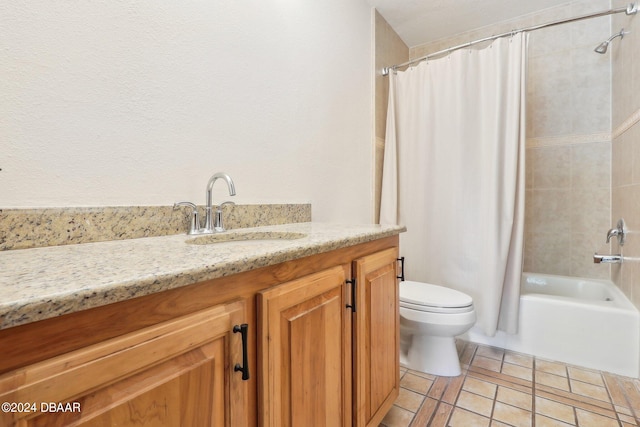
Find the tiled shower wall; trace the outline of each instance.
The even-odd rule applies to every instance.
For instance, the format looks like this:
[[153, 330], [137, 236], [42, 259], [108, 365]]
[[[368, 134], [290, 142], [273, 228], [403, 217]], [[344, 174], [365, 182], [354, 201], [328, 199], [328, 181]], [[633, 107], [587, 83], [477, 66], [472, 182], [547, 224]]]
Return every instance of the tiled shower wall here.
[[[600, 278], [609, 278], [609, 266], [602, 264], [593, 264], [593, 252], [608, 253], [609, 248], [605, 244], [606, 232], [610, 227], [611, 90], [610, 56], [594, 53], [593, 48], [610, 35], [610, 17], [603, 17], [549, 28], [532, 32], [530, 36], [529, 61], [527, 87], [527, 157], [525, 263], [525, 270], [543, 273]], [[563, 8], [572, 16], [609, 9], [609, 2], [599, 0], [586, 2]]]
[[[613, 130], [612, 179], [612, 219], [615, 223], [619, 217], [625, 219], [629, 232], [624, 246], [620, 248], [617, 244], [613, 244], [613, 251], [622, 253], [624, 257], [623, 264], [612, 267], [612, 279], [640, 309], [640, 126], [638, 122], [640, 118], [640, 15], [630, 17], [620, 14], [612, 19], [612, 33], [619, 32], [621, 27], [630, 32], [623, 40], [617, 39], [611, 46], [613, 102], [612, 124]], [[614, 0], [613, 7], [626, 7], [626, 2]]]
[[[525, 238], [525, 270], [542, 273], [601, 278], [609, 278], [609, 266], [593, 264], [593, 252], [608, 253], [609, 248], [604, 245], [607, 230], [611, 227], [611, 153], [611, 79], [610, 56], [592, 52], [596, 45], [608, 38], [611, 32], [609, 16], [538, 30], [530, 33], [529, 44], [527, 88], [527, 164]], [[514, 20], [464, 33], [455, 37], [410, 48], [411, 59], [472, 40], [516, 29], [609, 9], [610, 0], [585, 0], [550, 9]]]

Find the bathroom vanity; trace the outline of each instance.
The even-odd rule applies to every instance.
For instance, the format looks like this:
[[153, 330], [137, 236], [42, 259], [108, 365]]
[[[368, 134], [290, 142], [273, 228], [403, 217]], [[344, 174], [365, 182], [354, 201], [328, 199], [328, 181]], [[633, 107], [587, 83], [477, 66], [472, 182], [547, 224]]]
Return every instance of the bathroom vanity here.
[[393, 226], [344, 226], [309, 223], [258, 228], [257, 233], [274, 233], [275, 240], [247, 240], [194, 244], [185, 235], [0, 252], [0, 322], [0, 401], [11, 405], [0, 413], [0, 425], [138, 425], [145, 422], [155, 425], [267, 426], [330, 425], [377, 426], [399, 393], [399, 330], [397, 274], [398, 234], [405, 229]]

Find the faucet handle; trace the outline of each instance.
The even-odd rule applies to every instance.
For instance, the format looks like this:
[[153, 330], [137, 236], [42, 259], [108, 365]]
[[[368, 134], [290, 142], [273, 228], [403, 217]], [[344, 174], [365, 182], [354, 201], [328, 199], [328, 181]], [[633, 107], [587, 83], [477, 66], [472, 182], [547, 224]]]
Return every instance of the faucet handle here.
[[625, 242], [625, 236], [627, 232], [625, 221], [622, 218], [618, 220], [616, 227], [609, 230], [607, 234], [606, 243], [609, 243], [612, 237], [617, 237], [619, 245], [623, 246]]
[[222, 209], [224, 205], [235, 205], [235, 203], [231, 201], [226, 201], [220, 204], [219, 204], [216, 210], [215, 218], [214, 223], [214, 230], [217, 232], [221, 232], [225, 231], [225, 229], [223, 223], [222, 213]]
[[186, 206], [191, 208], [192, 210], [190, 225], [190, 228], [187, 234], [191, 235], [195, 234], [199, 234], [200, 226], [199, 214], [198, 213], [197, 206], [193, 203], [185, 201], [180, 202], [176, 202], [172, 208], [176, 209], [181, 206]]
[[607, 234], [606, 243], [610, 243], [611, 238], [614, 237], [618, 236], [620, 233], [620, 232], [617, 228], [613, 228], [609, 230]]

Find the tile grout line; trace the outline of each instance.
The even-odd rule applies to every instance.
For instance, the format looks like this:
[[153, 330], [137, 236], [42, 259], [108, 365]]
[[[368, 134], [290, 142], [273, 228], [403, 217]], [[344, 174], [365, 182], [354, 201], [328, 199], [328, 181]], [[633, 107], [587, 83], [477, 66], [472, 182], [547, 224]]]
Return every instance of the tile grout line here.
[[[451, 404], [447, 402], [443, 402], [442, 399], [445, 396], [446, 392], [452, 384], [452, 378], [455, 378], [453, 377], [448, 377], [448, 383], [446, 388], [442, 395], [438, 406], [442, 405], [443, 403], [451, 406], [452, 408], [448, 415], [446, 420], [445, 421], [444, 427], [448, 426], [454, 411], [455, 411], [457, 400], [458, 400], [459, 392], [456, 395], [455, 399], [453, 399], [454, 404]], [[466, 372], [463, 371], [461, 374], [463, 374], [465, 379], [466, 379]]]
[[[411, 427], [416, 417], [422, 406], [426, 403], [427, 399], [428, 393], [435, 382], [435, 379], [425, 391], [425, 394], [421, 403], [418, 407], [416, 411], [415, 413], [414, 411], [408, 426]], [[406, 371], [405, 370], [405, 375], [409, 372], [408, 367]]]
[[[498, 384], [494, 384], [495, 386], [495, 391], [493, 392], [492, 405], [491, 411], [488, 419], [490, 423], [494, 420], [493, 416], [494, 416], [496, 401], [497, 403]], [[463, 383], [465, 382], [468, 377], [468, 373], [471, 372], [471, 367], [476, 356], [479, 346], [476, 346], [472, 356], [470, 358], [467, 368], [465, 372], [465, 377]], [[501, 362], [500, 371], [502, 371], [502, 367], [504, 363], [505, 352], [504, 351], [501, 357]], [[475, 414], [486, 418], [486, 415], [467, 409], [466, 410]], [[458, 394], [458, 398], [461, 393], [463, 386], [462, 385]], [[479, 396], [482, 396], [478, 394], [473, 392], [468, 391], [468, 392]], [[454, 405], [454, 409], [458, 406]], [[456, 405], [458, 400], [456, 399]]]
[[[631, 397], [627, 394], [625, 389], [623, 389], [623, 392], [626, 400], [629, 406], [629, 409], [633, 415], [635, 420], [638, 425], [640, 425], [640, 416], [631, 401]], [[634, 380], [633, 382], [633, 386], [637, 389], [638, 389], [637, 384], [638, 386], [638, 380]]]
[[[568, 367], [569, 366], [565, 364], [565, 372], [567, 380], [569, 390], [568, 391], [569, 393], [574, 394], [572, 390], [572, 384], [570, 374]], [[574, 419], [574, 425], [577, 426], [579, 425], [578, 422], [577, 412], [578, 408], [576, 405], [571, 405], [572, 410]]]
[[[636, 419], [636, 424], [640, 425], [640, 414], [638, 414], [631, 401], [631, 398], [627, 396], [627, 395], [626, 391], [624, 394], [626, 400], [629, 405], [629, 408], [634, 417], [635, 421]], [[633, 384], [636, 389], [640, 388], [638, 386], [638, 380], [633, 380]]]
[[[619, 380], [616, 376], [615, 380], [617, 386], [622, 390], [625, 400], [628, 405], [630, 411], [633, 415], [634, 418], [636, 422], [636, 424], [640, 425], [640, 414], [638, 414], [631, 400], [631, 398], [628, 394], [626, 388], [622, 386], [619, 382]], [[635, 381], [634, 383], [634, 388], [635, 386]], [[617, 415], [617, 411], [616, 409], [616, 413]], [[615, 405], [614, 408], [615, 410]]]
[[[616, 407], [617, 406], [613, 397], [609, 389], [608, 384], [607, 382], [603, 376], [602, 372], [599, 372], [600, 379], [604, 385], [604, 387], [607, 393], [607, 395], [611, 404], [612, 405], [614, 414], [615, 414], [616, 420], [620, 426], [623, 426], [621, 418], [620, 420], [620, 415]], [[631, 407], [630, 409], [633, 414], [633, 411]], [[636, 425], [637, 423], [637, 418], [636, 420]], [[635, 419], [635, 414], [634, 417]]]
[[[427, 426], [430, 426], [431, 422], [434, 421], [437, 415], [439, 407], [441, 406], [441, 399], [443, 392], [438, 399], [436, 404], [434, 407], [433, 412], [431, 415], [427, 424]], [[446, 421], [448, 424], [448, 417]], [[435, 380], [433, 385], [432, 383], [432, 387], [435, 383]], [[417, 426], [415, 427], [419, 427], [421, 426]]]
[[[455, 410], [461, 391], [466, 380], [469, 369], [462, 366], [461, 365], [463, 378], [461, 384], [460, 388], [457, 392], [452, 404], [450, 404], [452, 408], [448, 415], [443, 427], [445, 427], [448, 425]], [[447, 377], [447, 386], [441, 394], [435, 407], [434, 412], [427, 425], [428, 427], [431, 422], [435, 417], [440, 407], [443, 403], [442, 399], [445, 395], [447, 390], [452, 384], [451, 377]], [[473, 354], [470, 358], [470, 364], [474, 357], [477, 350], [477, 346], [473, 353]], [[466, 343], [461, 353], [463, 354], [469, 343]], [[421, 427], [420, 425], [415, 427]]]
[[[413, 415], [409, 424], [409, 427], [411, 427], [416, 419], [417, 416], [424, 405], [427, 404], [429, 398], [429, 393], [436, 383], [437, 378], [432, 381], [432, 382], [425, 392], [424, 398], [421, 404], [418, 409]], [[439, 404], [439, 399], [438, 403], [434, 406], [433, 411], [427, 421], [427, 426], [429, 426], [436, 415]]]
[[537, 393], [536, 386], [536, 364], [537, 360], [534, 356], [530, 356], [532, 357], [532, 371], [531, 382], [532, 404], [532, 412], [531, 410], [532, 416], [532, 426], [535, 426], [536, 416], [536, 391]]
[[497, 397], [499, 386], [496, 384], [495, 390], [493, 394], [493, 399], [489, 422], [493, 421], [494, 418], [493, 417], [495, 412], [495, 408], [497, 400]]
[[[495, 406], [496, 408], [498, 391], [500, 386], [496, 384], [496, 388], [493, 401], [491, 414], [490, 418], [490, 422], [494, 420]], [[499, 373], [503, 375], [504, 364], [504, 360], [506, 355], [506, 351], [507, 350], [503, 349]]]

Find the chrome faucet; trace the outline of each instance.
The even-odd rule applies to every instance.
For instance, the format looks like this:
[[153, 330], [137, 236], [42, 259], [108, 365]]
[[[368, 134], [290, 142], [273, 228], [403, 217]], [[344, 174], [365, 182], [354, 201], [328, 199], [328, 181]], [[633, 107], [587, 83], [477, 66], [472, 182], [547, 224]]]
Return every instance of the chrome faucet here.
[[[627, 232], [626, 225], [624, 219], [620, 219], [617, 223], [616, 228], [611, 228], [607, 233], [606, 242], [608, 245], [613, 237], [617, 237], [619, 246], [623, 246], [625, 242], [625, 236]], [[598, 264], [603, 263], [608, 264], [612, 264], [622, 263], [624, 258], [621, 254], [601, 255], [596, 252], [593, 256], [593, 262]]]
[[212, 212], [212, 189], [215, 182], [219, 179], [225, 180], [227, 184], [230, 196], [236, 196], [235, 186], [232, 179], [228, 174], [220, 172], [213, 175], [208, 181], [206, 193], [206, 213], [204, 229], [200, 232], [203, 234], [211, 234], [217, 231], [224, 231], [215, 229], [220, 227], [218, 216], [214, 222]]
[[235, 186], [230, 176], [225, 173], [216, 173], [208, 181], [206, 193], [206, 215], [204, 228], [200, 228], [200, 223], [197, 206], [190, 202], [178, 202], [174, 204], [174, 209], [181, 206], [189, 206], [192, 210], [190, 224], [189, 235], [208, 234], [224, 231], [222, 220], [222, 207], [226, 204], [236, 204], [232, 202], [221, 203], [216, 212], [215, 221], [212, 217], [212, 187], [216, 180], [221, 178], [226, 181], [229, 191], [230, 196], [236, 196]]
[[619, 219], [615, 228], [610, 229], [607, 233], [606, 243], [610, 243], [611, 237], [617, 237], [619, 245], [623, 246], [625, 242], [625, 236], [627, 231], [625, 222], [623, 218]]

